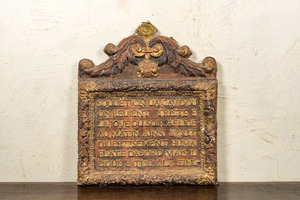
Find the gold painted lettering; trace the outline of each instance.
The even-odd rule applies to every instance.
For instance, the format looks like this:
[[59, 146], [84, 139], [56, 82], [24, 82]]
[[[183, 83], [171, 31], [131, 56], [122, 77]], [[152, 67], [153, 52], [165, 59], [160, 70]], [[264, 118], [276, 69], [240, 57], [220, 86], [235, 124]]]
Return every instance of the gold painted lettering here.
[[166, 150], [165, 151], [165, 156], [167, 157], [172, 156], [170, 157], [183, 156], [187, 156], [188, 154], [188, 150], [186, 149], [168, 149]]
[[187, 117], [188, 115], [188, 110], [180, 109], [173, 109], [175, 110], [167, 109], [163, 109], [161, 110], [157, 110], [158, 117]]
[[167, 106], [174, 107], [176, 103], [176, 100], [170, 99], [162, 99], [162, 101], [161, 101], [163, 106]]
[[140, 136], [140, 132], [137, 130], [118, 130], [116, 131], [112, 131], [111, 137], [113, 138], [118, 137], [138, 137]]
[[138, 167], [169, 167], [176, 166], [176, 165], [175, 161], [171, 160], [165, 160], [167, 159], [161, 160], [148, 160], [141, 159], [133, 161], [133, 166]]
[[149, 106], [158, 106], [156, 107], [160, 106], [160, 100], [158, 99], [149, 99]]
[[145, 107], [145, 100], [132, 100], [132, 105], [135, 106]]
[[130, 121], [126, 120], [111, 120], [110, 122], [110, 126], [113, 127], [119, 128], [122, 127], [130, 127]]
[[197, 110], [196, 109], [192, 109], [192, 116], [198, 116]]
[[110, 112], [105, 110], [100, 110], [98, 113], [99, 118], [110, 118]]
[[98, 133], [98, 137], [108, 137], [109, 135], [109, 131], [99, 131]]
[[104, 128], [105, 127], [109, 127], [109, 120], [99, 120], [98, 125], [98, 127]]
[[147, 130], [143, 131], [142, 136], [147, 137], [161, 137], [166, 135], [166, 134], [162, 129], [158, 129], [156, 130]]
[[149, 117], [150, 115], [150, 110], [128, 110], [122, 109], [124, 110], [113, 110], [112, 113], [112, 117]]
[[197, 149], [190, 149], [190, 155], [192, 156], [196, 156], [197, 154]]
[[128, 157], [158, 157], [163, 155], [163, 151], [161, 150], [155, 150], [147, 149], [145, 150], [129, 150], [128, 153]]
[[126, 167], [130, 167], [131, 166], [131, 162], [129, 161], [125, 161], [125, 165]]
[[122, 150], [99, 150], [98, 152], [98, 156], [101, 157], [125, 157], [126, 155], [126, 151]]
[[174, 137], [195, 137], [197, 136], [197, 132], [196, 129], [170, 129], [169, 136]]
[[[89, 147], [95, 158], [96, 167], [111, 168], [123, 167], [127, 168], [140, 167], [170, 167], [174, 166], [183, 167], [190, 167], [199, 165], [198, 155], [200, 158], [199, 137], [198, 129], [200, 129], [199, 120], [200, 113], [199, 108], [200, 103], [198, 97], [194, 96], [182, 96], [163, 96], [159, 97], [155, 96], [146, 96], [145, 98], [128, 96], [129, 97], [108, 97], [95, 99], [94, 113], [96, 118], [94, 122], [90, 121], [90, 125], [95, 123], [94, 132], [90, 131], [92, 135], [88, 138], [89, 143], [95, 143]], [[95, 138], [91, 137], [95, 131]]]
[[177, 161], [177, 166], [197, 166], [197, 163], [200, 162], [195, 159], [181, 159]]
[[148, 140], [98, 140], [98, 146], [99, 148], [114, 147], [119, 147], [117, 148], [126, 147], [167, 147], [169, 143], [169, 140], [167, 139], [159, 139], [161, 140], [155, 139], [150, 139]]
[[99, 107], [126, 107], [130, 105], [130, 100], [107, 100], [103, 99], [105, 100], [99, 100], [96, 105]]
[[179, 140], [175, 139], [177, 140], [171, 140], [171, 146], [174, 147], [196, 147], [197, 145], [197, 140], [195, 139], [180, 139], [182, 140], [178, 139]]
[[194, 119], [190, 119], [186, 120], [182, 119], [170, 119], [172, 120], [168, 120], [167, 126], [196, 126], [196, 120]]
[[122, 160], [106, 160], [98, 159], [98, 166], [101, 167], [122, 167], [123, 165], [123, 164]]
[[180, 99], [180, 106], [196, 106], [197, 104], [197, 99], [193, 98], [191, 99]]
[[132, 121], [132, 127], [160, 127], [164, 125], [162, 120], [136, 120]]

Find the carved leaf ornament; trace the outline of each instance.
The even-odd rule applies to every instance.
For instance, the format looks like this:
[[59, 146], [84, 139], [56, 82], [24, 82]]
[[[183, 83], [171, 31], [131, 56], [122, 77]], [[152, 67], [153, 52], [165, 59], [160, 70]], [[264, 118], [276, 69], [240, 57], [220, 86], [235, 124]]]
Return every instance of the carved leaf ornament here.
[[114, 44], [110, 43], [105, 46], [104, 51], [109, 57], [106, 61], [96, 66], [90, 59], [82, 59], [79, 64], [83, 71], [92, 77], [105, 76], [111, 76], [113, 77], [124, 70], [126, 66], [130, 63], [138, 66], [137, 72], [138, 77], [147, 78], [159, 76], [160, 67], [164, 65], [168, 65], [172, 67], [176, 73], [179, 73], [185, 76], [190, 76], [211, 78], [215, 78], [216, 70], [216, 62], [214, 58], [210, 57], [205, 58], [202, 63], [196, 63], [188, 59], [192, 54], [188, 46], [185, 45], [180, 47], [173, 38], [162, 36], [156, 36], [157, 30], [150, 22], [143, 22], [136, 30], [135, 34], [124, 39], [116, 46]]

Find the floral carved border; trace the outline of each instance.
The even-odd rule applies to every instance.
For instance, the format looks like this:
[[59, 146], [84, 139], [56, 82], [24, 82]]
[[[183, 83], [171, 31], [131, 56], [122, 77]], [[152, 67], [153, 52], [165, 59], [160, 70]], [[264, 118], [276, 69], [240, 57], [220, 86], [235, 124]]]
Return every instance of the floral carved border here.
[[[153, 90], [141, 92], [145, 88], [136, 80], [130, 81], [130, 88], [135, 88], [130, 92], [124, 90], [125, 84], [112, 84], [119, 82], [115, 80], [111, 82], [107, 81], [105, 86], [101, 81], [88, 81], [80, 80], [79, 85], [79, 107], [78, 114], [79, 118], [78, 129], [78, 150], [79, 154], [78, 159], [78, 185], [104, 185], [119, 184], [117, 185], [130, 184], [138, 185], [147, 184], [184, 184], [207, 185], [213, 185], [217, 184], [217, 166], [216, 143], [217, 135], [216, 131], [217, 123], [216, 117], [217, 89], [217, 84], [216, 80], [187, 80], [180, 83], [174, 80], [165, 80], [155, 83]], [[197, 171], [185, 174], [170, 174], [162, 175], [158, 174], [150, 175], [145, 172], [129, 174], [101, 174], [93, 173], [92, 167], [93, 157], [91, 147], [93, 136], [93, 109], [93, 101], [98, 94], [110, 96], [144, 95], [157, 95], [161, 94], [168, 95], [192, 95], [199, 96], [204, 101], [200, 101], [200, 112], [203, 113], [200, 117], [201, 132], [203, 137], [201, 137], [201, 150], [204, 150], [201, 154], [201, 168], [206, 170], [203, 172]], [[171, 87], [175, 90], [171, 91], [167, 90]], [[188, 90], [181, 90], [185, 88]]]

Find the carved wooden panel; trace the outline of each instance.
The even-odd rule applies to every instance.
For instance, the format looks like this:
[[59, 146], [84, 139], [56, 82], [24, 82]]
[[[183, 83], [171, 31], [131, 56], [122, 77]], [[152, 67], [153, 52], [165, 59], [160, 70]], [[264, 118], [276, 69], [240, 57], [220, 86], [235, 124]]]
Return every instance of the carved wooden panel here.
[[210, 57], [205, 58], [202, 63], [195, 63], [187, 58], [192, 54], [188, 46], [179, 46], [173, 38], [162, 36], [156, 36], [157, 29], [147, 21], [138, 27], [135, 34], [122, 40], [117, 46], [110, 44], [106, 45], [104, 51], [109, 57], [106, 61], [98, 65], [87, 59], [82, 59], [79, 63], [79, 100], [78, 113], [79, 119], [78, 130], [78, 185], [108, 185], [179, 184], [210, 185], [217, 184], [217, 161], [216, 152], [217, 124], [216, 116], [217, 98], [216, 62], [214, 58]]

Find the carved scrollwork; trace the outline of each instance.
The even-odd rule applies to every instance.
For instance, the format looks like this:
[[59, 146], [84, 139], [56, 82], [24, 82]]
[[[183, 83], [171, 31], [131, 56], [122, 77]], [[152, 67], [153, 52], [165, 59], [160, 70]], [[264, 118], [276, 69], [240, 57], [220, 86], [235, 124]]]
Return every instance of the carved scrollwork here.
[[192, 54], [192, 53], [189, 48], [189, 47], [185, 45], [183, 46], [182, 46], [176, 49], [177, 53], [181, 56], [187, 58], [189, 58]]
[[118, 73], [121, 73], [124, 68], [130, 63], [137, 65], [138, 63], [136, 56], [134, 56], [131, 50], [133, 46], [138, 44], [142, 46], [142, 47], [146, 46], [146, 45], [144, 41], [141, 37], [137, 36], [134, 35], [124, 39], [115, 47], [113, 44], [108, 44], [104, 50], [104, 52], [111, 56], [110, 57], [110, 58], [103, 63], [99, 65], [95, 66], [95, 65], [91, 60], [85, 59], [81, 60], [79, 63], [80, 67], [88, 74], [92, 77], [103, 76], [114, 76]]
[[187, 46], [179, 47], [176, 42], [172, 39], [164, 36], [156, 36], [158, 37], [154, 37], [149, 43], [150, 48], [151, 47], [155, 45], [160, 44], [162, 45], [164, 49], [162, 54], [158, 59], [158, 65], [160, 66], [166, 64], [170, 65], [175, 71], [187, 76], [201, 76], [205, 77], [207, 76], [206, 72], [210, 71], [206, 69], [202, 65], [194, 62], [186, 58], [192, 54]]
[[[216, 63], [213, 57], [204, 58], [203, 63], [196, 63], [188, 59], [192, 54], [188, 46], [185, 45], [180, 47], [173, 38], [162, 36], [155, 36], [157, 29], [149, 22], [143, 22], [136, 31], [136, 34], [124, 39], [116, 46], [114, 44], [110, 43], [105, 46], [104, 51], [110, 57], [103, 63], [96, 65], [89, 59], [82, 59], [79, 63], [79, 65], [84, 72], [92, 77], [105, 76], [114, 76], [123, 71], [126, 66], [130, 63], [134, 65], [138, 65], [138, 69], [137, 72], [139, 77], [149, 78], [154, 77], [159, 75], [159, 67], [163, 65], [168, 65], [172, 67], [176, 73], [179, 73], [186, 76], [200, 76], [210, 78], [215, 78], [216, 68]], [[145, 58], [142, 60], [136, 59], [138, 58]], [[154, 61], [151, 57], [156, 58]]]

